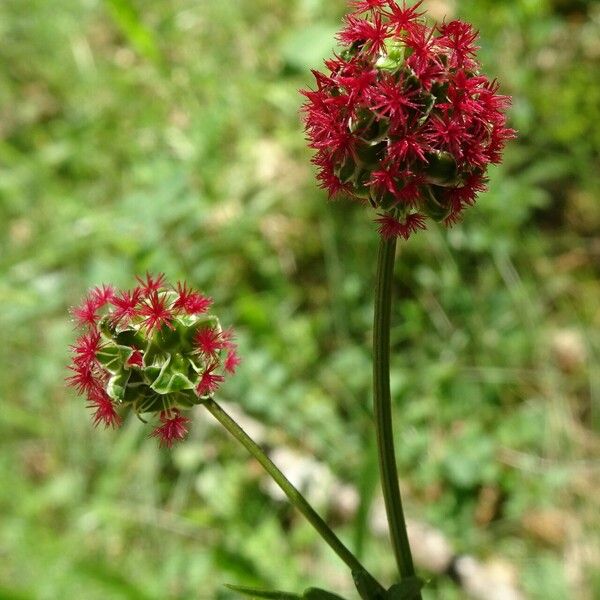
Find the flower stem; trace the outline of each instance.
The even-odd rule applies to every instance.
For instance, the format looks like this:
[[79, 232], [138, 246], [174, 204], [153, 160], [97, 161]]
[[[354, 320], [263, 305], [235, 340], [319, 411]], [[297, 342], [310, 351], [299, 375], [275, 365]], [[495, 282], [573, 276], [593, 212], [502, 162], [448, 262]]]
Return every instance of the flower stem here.
[[373, 369], [374, 413], [382, 487], [389, 527], [391, 541], [401, 578], [407, 578], [415, 575], [401, 499], [395, 456], [393, 432], [389, 374], [390, 368], [390, 333], [393, 273], [395, 260], [396, 238], [386, 239], [382, 237], [379, 245], [375, 291], [373, 347]]
[[320, 535], [350, 569], [353, 573], [361, 572], [372, 582], [372, 588], [379, 589], [383, 597], [385, 590], [373, 577], [336, 535], [302, 495], [291, 483], [260, 447], [248, 435], [222, 408], [216, 401], [210, 399], [204, 402], [204, 406], [223, 427], [244, 446], [249, 453], [256, 459], [282, 490], [294, 506], [298, 509], [317, 531]]

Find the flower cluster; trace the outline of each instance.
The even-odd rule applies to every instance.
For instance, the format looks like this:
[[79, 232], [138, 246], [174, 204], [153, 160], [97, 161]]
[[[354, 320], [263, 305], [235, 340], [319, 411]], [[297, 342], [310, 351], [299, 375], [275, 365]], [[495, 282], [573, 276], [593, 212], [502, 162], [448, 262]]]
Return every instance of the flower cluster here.
[[189, 408], [212, 396], [228, 373], [234, 373], [239, 361], [231, 330], [223, 330], [217, 318], [208, 312], [212, 304], [211, 299], [181, 283], [173, 287], [167, 286], [162, 275], [138, 278], [138, 285], [131, 290], [117, 290], [109, 286], [95, 287], [79, 306], [72, 310], [74, 321], [83, 332], [72, 347], [71, 375], [67, 382], [86, 398], [93, 411], [94, 425], [102, 424], [110, 428], [121, 425], [121, 408], [129, 407], [139, 416], [146, 413], [158, 413], [160, 422], [151, 435], [160, 439], [160, 444], [169, 447], [186, 436], [189, 419], [181, 414], [181, 409]]
[[487, 165], [501, 162], [502, 147], [516, 132], [506, 127], [505, 111], [511, 102], [509, 97], [498, 94], [498, 84], [481, 75], [476, 57], [476, 33], [469, 24], [457, 20], [428, 28], [419, 9], [420, 2], [411, 7], [400, 6], [393, 0], [355, 0], [338, 38], [345, 48], [332, 59], [325, 62], [329, 74], [314, 71], [317, 90], [302, 90], [307, 100], [304, 106], [306, 130], [310, 146], [317, 151], [313, 159], [318, 168], [318, 179], [331, 196], [342, 193], [368, 201], [379, 213], [379, 232], [386, 237], [401, 236], [407, 239], [414, 230], [425, 228], [426, 216], [449, 225], [457, 221], [462, 210], [473, 203], [478, 193], [485, 189]]

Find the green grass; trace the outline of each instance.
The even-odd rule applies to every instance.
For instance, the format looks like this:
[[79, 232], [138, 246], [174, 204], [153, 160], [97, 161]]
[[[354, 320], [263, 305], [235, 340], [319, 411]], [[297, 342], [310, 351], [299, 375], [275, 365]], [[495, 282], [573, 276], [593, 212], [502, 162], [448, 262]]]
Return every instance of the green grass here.
[[[315, 584], [352, 597], [352, 583], [339, 563], [294, 512], [266, 496], [252, 462], [200, 413], [189, 441], [170, 453], [158, 451], [146, 428], [133, 418], [119, 433], [92, 430], [84, 403], [64, 388], [65, 366], [74, 335], [67, 311], [91, 285], [104, 282], [128, 286], [134, 274], [148, 270], [186, 279], [213, 295], [223, 322], [237, 326], [244, 363], [222, 394], [271, 427], [270, 441], [314, 454], [344, 480], [368, 491], [371, 466], [370, 368], [371, 296], [377, 240], [371, 214], [348, 202], [328, 203], [314, 183], [300, 122], [298, 89], [310, 83], [310, 69], [329, 53], [345, 3], [310, 0], [169, 1], [3, 0], [0, 5], [0, 360], [0, 599], [232, 599], [223, 582], [296, 590]], [[434, 228], [402, 245], [395, 281], [392, 390], [395, 402], [398, 452], [409, 516], [426, 520], [446, 533], [458, 550], [482, 559], [501, 558], [514, 565], [526, 596], [535, 600], [587, 599], [599, 594], [597, 532], [599, 354], [598, 271], [600, 120], [598, 45], [600, 14], [595, 2], [481, 0], [475, 3], [442, 3], [480, 28], [483, 64], [515, 99], [511, 120], [521, 134], [492, 176], [491, 189], [451, 232]], [[394, 563], [384, 540], [364, 542], [365, 562], [390, 582]], [[455, 585], [443, 578], [432, 582], [427, 598], [459, 598]], [[349, 545], [363, 536], [364, 521], [335, 524]], [[541, 513], [565, 526], [555, 536], [539, 525]]]

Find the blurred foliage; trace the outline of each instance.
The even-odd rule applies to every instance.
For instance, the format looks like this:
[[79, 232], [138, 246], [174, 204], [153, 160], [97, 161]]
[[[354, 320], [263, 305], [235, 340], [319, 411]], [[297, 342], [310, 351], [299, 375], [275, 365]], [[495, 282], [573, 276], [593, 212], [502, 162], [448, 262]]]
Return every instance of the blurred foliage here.
[[[118, 433], [92, 430], [86, 409], [62, 384], [73, 331], [66, 313], [88, 287], [104, 281], [127, 287], [134, 274], [148, 270], [186, 279], [213, 295], [225, 323], [235, 323], [245, 363], [223, 394], [270, 427], [270, 439], [316, 455], [342, 479], [368, 491], [371, 472], [370, 362], [371, 296], [376, 238], [371, 214], [348, 202], [328, 203], [314, 183], [299, 119], [299, 88], [311, 83], [310, 72], [331, 50], [345, 3], [313, 0], [2, 0], [0, 7], [0, 322], [2, 329], [0, 388], [0, 599], [233, 598], [222, 583], [296, 590], [315, 584], [351, 596], [352, 583], [336, 559], [288, 507], [266, 496], [252, 462], [199, 412], [191, 438], [171, 454], [159, 451], [133, 419]], [[491, 189], [452, 231], [433, 229], [402, 244], [396, 275], [393, 375], [398, 448], [410, 516], [428, 521], [446, 533], [460, 552], [509, 561], [529, 599], [598, 598], [598, 456], [599, 340], [600, 6], [593, 0], [429, 0], [432, 14], [464, 17], [480, 29], [483, 65], [515, 99], [511, 120], [521, 134], [492, 176]], [[369, 540], [364, 549], [366, 563], [391, 582], [394, 567], [385, 540]], [[426, 598], [458, 599], [462, 594], [450, 580], [441, 577], [431, 583]], [[362, 536], [350, 522], [337, 525], [347, 543]]]

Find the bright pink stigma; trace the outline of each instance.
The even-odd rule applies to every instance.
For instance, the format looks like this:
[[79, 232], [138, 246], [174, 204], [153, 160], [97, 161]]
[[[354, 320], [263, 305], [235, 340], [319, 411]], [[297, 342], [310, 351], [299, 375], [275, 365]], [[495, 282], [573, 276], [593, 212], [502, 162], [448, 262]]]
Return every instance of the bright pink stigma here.
[[135, 276], [140, 285], [140, 287], [144, 296], [147, 296], [154, 292], [158, 292], [165, 284], [165, 275], [162, 273], [155, 277], [147, 272], [144, 280], [139, 276]]
[[122, 422], [121, 418], [118, 414], [113, 403], [104, 390], [96, 388], [90, 393], [88, 398], [89, 402], [89, 407], [95, 410], [92, 418], [95, 427], [102, 424], [107, 428], [116, 428], [120, 426]]
[[144, 317], [143, 322], [149, 334], [156, 330], [160, 330], [164, 325], [172, 329], [173, 327], [172, 323], [173, 317], [172, 311], [168, 305], [168, 298], [165, 294], [161, 294], [156, 291], [152, 291], [148, 296], [139, 311], [139, 315]]
[[181, 415], [178, 409], [170, 409], [172, 410], [160, 412], [160, 420], [162, 424], [154, 429], [150, 436], [158, 438], [160, 447], [172, 448], [173, 444], [182, 440], [187, 436], [188, 430], [188, 425], [191, 421], [190, 419]]
[[214, 393], [219, 387], [224, 380], [224, 376], [215, 374], [212, 372], [218, 367], [218, 363], [214, 363], [205, 369], [196, 390], [199, 396], [205, 396]]
[[223, 339], [222, 332], [217, 330], [215, 327], [207, 327], [209, 328], [200, 329], [195, 336], [195, 342], [198, 349], [202, 354], [209, 358], [214, 358], [219, 351], [224, 348], [226, 343]]
[[177, 289], [178, 297], [173, 304], [172, 309], [173, 311], [182, 310], [188, 314], [193, 315], [204, 313], [212, 306], [212, 299], [192, 289], [188, 289], [186, 283], [177, 282]]
[[225, 371], [232, 374], [236, 372], [237, 366], [241, 363], [241, 359], [235, 350], [230, 350], [227, 355], [224, 362], [224, 367]]
[[112, 306], [114, 307], [111, 316], [111, 320], [114, 325], [121, 324], [123, 321], [125, 324], [129, 323], [132, 319], [138, 315], [138, 305], [141, 299], [142, 294], [142, 290], [136, 287], [133, 291], [124, 290], [114, 295], [111, 301]]
[[395, 237], [401, 237], [407, 240], [412, 233], [419, 229], [425, 229], [426, 227], [424, 216], [417, 213], [413, 213], [405, 217], [404, 221], [400, 221], [390, 215], [386, 214], [381, 216], [376, 220], [379, 224], [379, 232], [384, 238], [389, 239]]

